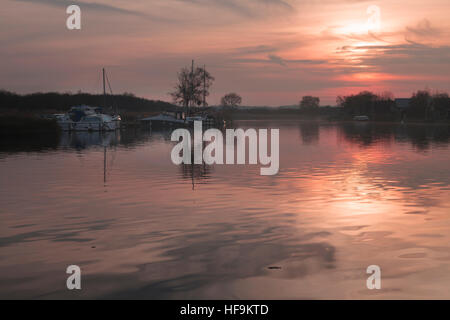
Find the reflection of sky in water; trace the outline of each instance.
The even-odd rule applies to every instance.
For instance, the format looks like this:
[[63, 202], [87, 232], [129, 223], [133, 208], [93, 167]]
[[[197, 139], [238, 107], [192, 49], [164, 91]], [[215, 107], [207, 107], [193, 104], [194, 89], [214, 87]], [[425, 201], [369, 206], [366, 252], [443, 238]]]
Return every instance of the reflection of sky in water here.
[[[168, 141], [169, 133], [123, 133], [117, 136], [93, 134], [63, 136], [56, 146], [41, 150], [2, 150], [0, 157], [0, 192], [2, 200], [0, 234], [0, 297], [132, 297], [167, 298], [450, 298], [447, 284], [450, 280], [449, 219], [449, 127], [395, 126], [352, 123], [342, 125], [289, 122], [240, 122], [241, 127], [280, 127], [280, 173], [276, 176], [259, 176], [259, 166], [174, 166], [169, 159], [172, 143]], [[65, 290], [65, 268], [71, 264], [81, 265], [83, 273], [82, 291], [76, 293]], [[365, 269], [372, 264], [381, 265], [383, 290], [375, 292], [367, 290]], [[106, 145], [106, 184], [104, 180], [104, 149]]]

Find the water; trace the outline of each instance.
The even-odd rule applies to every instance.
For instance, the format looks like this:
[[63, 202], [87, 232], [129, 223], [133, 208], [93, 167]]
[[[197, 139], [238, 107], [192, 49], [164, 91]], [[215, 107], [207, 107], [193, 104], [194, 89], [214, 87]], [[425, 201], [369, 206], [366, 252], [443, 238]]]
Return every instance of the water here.
[[[240, 127], [280, 128], [280, 173], [275, 176], [259, 176], [260, 165], [219, 166], [191, 165], [174, 166], [170, 159], [170, 132], [123, 132], [119, 134], [65, 134], [56, 142], [3, 141], [0, 145], [0, 298], [56, 298], [245, 299], [311, 299], [450, 298], [450, 205], [449, 190], [450, 126], [390, 125], [363, 123], [336, 124], [286, 121], [236, 123]], [[66, 267], [77, 264], [82, 270], [82, 291], [66, 290]], [[382, 270], [382, 290], [367, 290], [366, 267], [377, 264]]]

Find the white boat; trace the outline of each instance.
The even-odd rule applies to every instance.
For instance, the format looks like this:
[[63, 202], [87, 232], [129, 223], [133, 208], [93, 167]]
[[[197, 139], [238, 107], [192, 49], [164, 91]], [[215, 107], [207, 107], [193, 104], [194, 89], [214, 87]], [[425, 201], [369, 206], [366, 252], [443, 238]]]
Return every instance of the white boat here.
[[120, 129], [120, 125], [121, 119], [119, 115], [115, 115], [113, 116], [101, 113], [100, 114], [101, 108], [97, 108], [84, 105], [72, 107], [68, 113], [64, 114], [55, 115], [58, 123], [64, 131], [112, 131]]
[[193, 126], [195, 121], [201, 121], [203, 126], [213, 126], [214, 122], [214, 118], [206, 115], [201, 115], [185, 117], [185, 113], [180, 111], [173, 112], [167, 112], [151, 117], [141, 119], [142, 122], [146, 123], [153, 128], [159, 128], [182, 127], [188, 127]]
[[359, 116], [355, 116], [353, 119], [353, 120], [358, 121], [369, 121], [369, 117], [365, 115], [361, 115]]
[[[120, 128], [121, 118], [116, 109], [116, 115], [110, 115], [101, 113], [102, 109], [99, 107], [92, 107], [84, 105], [72, 107], [68, 113], [64, 114], [55, 114], [54, 116], [61, 127], [63, 131], [114, 131]], [[103, 71], [103, 93], [105, 101], [105, 107], [106, 105], [106, 73], [104, 68]], [[110, 88], [112, 95], [112, 91], [108, 81], [108, 85]]]

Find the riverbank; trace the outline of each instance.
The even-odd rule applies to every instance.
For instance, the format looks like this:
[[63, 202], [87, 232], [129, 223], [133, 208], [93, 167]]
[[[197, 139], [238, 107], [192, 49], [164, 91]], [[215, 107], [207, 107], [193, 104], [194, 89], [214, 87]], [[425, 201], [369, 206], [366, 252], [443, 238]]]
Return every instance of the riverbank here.
[[[243, 120], [285, 120], [308, 121], [343, 122], [367, 123], [414, 124], [432, 125], [435, 124], [450, 124], [448, 120], [438, 120], [406, 119], [402, 121], [396, 118], [374, 119], [367, 121], [355, 121], [352, 116], [344, 114], [337, 108], [326, 108], [312, 113], [294, 109], [270, 108], [254, 108], [236, 109], [224, 109], [208, 108], [203, 111], [228, 122]], [[50, 113], [49, 111], [39, 115], [28, 113], [22, 114], [17, 112], [13, 113], [0, 114], [0, 136], [4, 137], [13, 136], [21, 136], [25, 137], [35, 135], [60, 135], [61, 131], [55, 119], [47, 119], [42, 116]], [[122, 120], [120, 129], [138, 128], [142, 126], [140, 119], [159, 114], [161, 112], [147, 112], [125, 111], [121, 113]], [[195, 112], [200, 112], [202, 108], [196, 108]]]
[[45, 134], [60, 135], [61, 130], [56, 121], [52, 119], [45, 119], [32, 115], [27, 114], [23, 115], [17, 114], [5, 114], [0, 116], [0, 136], [26, 136], [38, 134]]

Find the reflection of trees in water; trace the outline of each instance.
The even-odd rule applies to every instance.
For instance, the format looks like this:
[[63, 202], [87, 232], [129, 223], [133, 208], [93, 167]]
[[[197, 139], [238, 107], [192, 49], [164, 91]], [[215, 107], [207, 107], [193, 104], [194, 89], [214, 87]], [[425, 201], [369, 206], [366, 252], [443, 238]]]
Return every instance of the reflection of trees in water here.
[[58, 135], [45, 133], [45, 134], [30, 135], [16, 136], [11, 135], [9, 136], [0, 136], [0, 152], [10, 153], [23, 152], [45, 152], [55, 150], [58, 148], [60, 138]]
[[142, 134], [147, 134], [148, 138], [149, 141], [160, 140], [167, 141], [171, 141], [171, 136], [175, 128], [162, 128], [160, 129], [154, 129], [148, 130], [142, 129], [144, 130], [138, 130], [142, 136]]
[[[202, 159], [202, 164], [194, 164], [194, 148], [191, 149], [191, 164], [183, 164], [179, 165], [181, 172], [182, 179], [191, 180], [193, 190], [195, 187], [195, 183], [204, 180], [208, 180], [211, 176], [213, 166], [205, 164]], [[206, 142], [202, 142], [202, 154], [207, 144]]]
[[194, 189], [195, 183], [206, 180], [208, 180], [211, 176], [213, 166], [202, 163], [204, 164], [183, 164], [179, 165], [179, 166], [181, 173], [183, 179], [187, 180], [191, 180]]
[[77, 151], [98, 147], [108, 147], [119, 146], [127, 148], [133, 147], [149, 141], [157, 140], [161, 139], [165, 141], [170, 141], [171, 131], [151, 132], [147, 130], [133, 129], [108, 132], [62, 132], [58, 135], [53, 134], [48, 134], [13, 136], [1, 137], [0, 142], [0, 152], [45, 152], [51, 150], [57, 150], [58, 148], [69, 149], [73, 149]]
[[72, 148], [76, 150], [82, 150], [87, 149], [92, 146], [115, 146], [119, 143], [120, 139], [120, 132], [118, 131], [116, 132], [64, 132], [61, 136], [60, 142], [60, 146], [64, 148]]
[[392, 127], [386, 127], [370, 123], [343, 123], [338, 127], [339, 133], [341, 133], [346, 140], [353, 143], [357, 143], [363, 146], [369, 146], [375, 143], [382, 142], [386, 142], [391, 140], [393, 136], [394, 132]]
[[415, 126], [408, 126], [404, 128], [405, 134], [415, 147], [421, 150], [427, 150], [433, 142], [434, 145], [447, 144], [450, 142], [450, 126], [438, 125], [433, 126], [421, 125]]
[[345, 123], [338, 126], [339, 133], [348, 141], [359, 144], [362, 146], [369, 146], [378, 143], [384, 143], [392, 141], [392, 140], [400, 142], [409, 142], [415, 147], [420, 150], [425, 150], [429, 149], [431, 145], [448, 144], [450, 141], [450, 125], [434, 125], [412, 124], [405, 125], [397, 124], [356, 123]]
[[301, 136], [303, 144], [317, 144], [319, 140], [320, 136], [320, 127], [318, 122], [301, 122], [299, 126]]
[[80, 150], [87, 149], [91, 147], [106, 146], [119, 146], [127, 148], [131, 148], [149, 141], [161, 138], [165, 140], [170, 140], [170, 134], [162, 135], [157, 134], [153, 135], [149, 132], [145, 130], [133, 129], [108, 132], [64, 132], [61, 137], [60, 142], [60, 146]]

